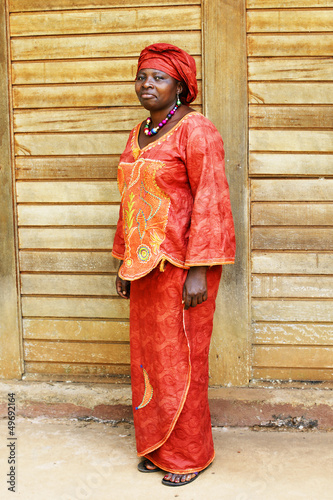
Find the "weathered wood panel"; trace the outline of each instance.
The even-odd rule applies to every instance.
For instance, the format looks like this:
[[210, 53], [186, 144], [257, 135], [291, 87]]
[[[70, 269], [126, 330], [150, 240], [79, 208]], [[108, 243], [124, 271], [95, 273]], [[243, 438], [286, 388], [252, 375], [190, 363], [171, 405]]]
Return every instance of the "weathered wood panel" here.
[[288, 58], [275, 57], [273, 58], [248, 58], [248, 77], [249, 81], [258, 80], [267, 80], [272, 81], [276, 80], [283, 81], [313, 80], [317, 81], [324, 80], [333, 80], [333, 63], [332, 58], [319, 57], [315, 58], [304, 57], [298, 58], [294, 58], [288, 56]]
[[[271, 275], [267, 276], [261, 275], [252, 275], [251, 286], [253, 297], [280, 298], [284, 297], [305, 298], [318, 297], [329, 298], [333, 298], [333, 276], [281, 276]], [[333, 346], [333, 329], [331, 326], [331, 340]]]
[[328, 347], [288, 346], [272, 346], [268, 347], [264, 346], [256, 346], [253, 351], [253, 365], [256, 366], [289, 367], [298, 368], [296, 367], [313, 368], [333, 368], [333, 346]]
[[[328, 323], [333, 321], [333, 300], [309, 300], [285, 299], [281, 300], [252, 299], [252, 317], [253, 321], [276, 322], [324, 322]], [[333, 364], [333, 356], [331, 361]], [[321, 367], [320, 363], [318, 366]]]
[[120, 202], [120, 196], [116, 181], [75, 181], [77, 182], [70, 181], [66, 182], [17, 182], [17, 199], [19, 203], [51, 203], [55, 202], [72, 203], [95, 203], [116, 202]]
[[249, 126], [252, 128], [285, 128], [326, 129], [333, 128], [333, 106], [305, 106], [281, 106], [249, 105]]
[[116, 205], [63, 205], [59, 206], [55, 205], [20, 205], [18, 208], [18, 225], [23, 226], [101, 226], [116, 225], [119, 217], [119, 207]]
[[277, 380], [304, 381], [312, 381], [316, 382], [327, 381], [333, 381], [333, 369], [309, 368], [290, 368], [258, 367], [254, 367], [252, 372], [255, 379], [268, 380]]
[[19, 228], [19, 244], [21, 249], [108, 249], [112, 250], [115, 229], [95, 228], [83, 229], [85, 228]]
[[117, 342], [125, 342], [129, 341], [129, 321], [120, 321], [84, 320], [80, 319], [76, 320], [58, 319], [23, 319], [23, 334], [25, 339], [76, 341]]
[[109, 275], [105, 276], [101, 275], [77, 275], [63, 274], [59, 275], [49, 274], [21, 274], [21, 293], [25, 295], [83, 295], [87, 296], [91, 295], [96, 296], [117, 296], [115, 285], [115, 275]]
[[[251, 9], [282, 8], [280, 9], [289, 8], [311, 8], [309, 7], [318, 8], [333, 7], [333, 0], [247, 0], [247, 8]], [[23, 0], [11, 0], [14, 1], [25, 1]]]
[[320, 8], [321, 9], [301, 10], [259, 10], [248, 11], [247, 16], [247, 30], [249, 33], [264, 32], [319, 32], [332, 31], [333, 21], [333, 11], [331, 10]]
[[267, 344], [318, 345], [333, 345], [333, 333], [332, 326], [328, 324], [308, 323], [255, 323], [252, 325], [253, 343], [256, 344]]
[[56, 157], [16, 157], [15, 164], [16, 180], [52, 180], [70, 179], [75, 180], [80, 179], [80, 181], [86, 179], [117, 179], [117, 168], [119, 161], [119, 155], [115, 155], [101, 156], [86, 156], [82, 157], [78, 156]]
[[145, 47], [156, 42], [163, 43], [170, 43], [170, 39], [172, 39], [173, 44], [182, 48], [192, 55], [201, 55], [201, 33], [194, 31], [190, 32], [179, 33], [175, 32], [138, 34], [134, 36], [131, 34], [118, 34], [79, 36], [75, 35], [58, 37], [55, 36], [18, 38], [13, 39], [11, 43], [12, 53], [12, 57], [13, 61], [24, 60], [59, 59], [93, 58], [110, 57], [110, 53], [114, 57], [138, 57], [141, 50]]
[[24, 356], [27, 361], [67, 362], [72, 362], [75, 358], [75, 362], [80, 363], [129, 363], [129, 345], [123, 344], [94, 343], [90, 342], [85, 343], [77, 342], [50, 342], [34, 340], [24, 340]]
[[270, 34], [248, 35], [248, 54], [253, 57], [254, 56], [260, 57], [265, 56], [269, 57], [274, 56], [307, 56], [329, 56], [333, 55], [333, 35], [330, 33], [326, 33], [318, 34], [310, 33], [308, 34]]
[[251, 182], [251, 197], [252, 201], [327, 201], [333, 201], [333, 179], [294, 179], [279, 179], [275, 180], [271, 179], [253, 179]]
[[263, 153], [257, 153], [251, 152], [249, 156], [249, 172], [250, 176], [254, 175], [269, 176], [281, 176], [285, 177], [296, 176], [304, 176], [308, 177], [315, 176], [333, 176], [333, 154], [314, 154], [302, 153], [290, 154], [286, 153], [282, 154], [275, 153], [271, 154]]
[[254, 250], [318, 250], [333, 251], [333, 228], [303, 227], [277, 227], [257, 227], [252, 229], [251, 245]]
[[307, 105], [312, 104], [333, 104], [333, 87], [331, 83], [319, 82], [266, 82], [262, 83], [254, 82], [249, 82], [249, 104], [303, 104]]
[[284, 226], [288, 225], [317, 226], [333, 226], [333, 204], [321, 203], [300, 203], [253, 203], [251, 209], [251, 219], [252, 225]]
[[[60, 10], [93, 9], [121, 7], [138, 7], [138, 0], [74, 0], [55, 0], [9, 0], [9, 8], [10, 12], [34, 11], [53, 10]], [[181, 5], [185, 3], [184, 0], [140, 0], [140, 6], [154, 6], [177, 5]], [[196, 5], [200, 5], [201, 1], [199, 0], [191, 0], [191, 4]]]
[[113, 273], [117, 271], [119, 267], [119, 261], [111, 256], [111, 252], [91, 251], [92, 252], [82, 251], [31, 251], [21, 250], [19, 255], [20, 259], [20, 268], [22, 272], [42, 272], [65, 273], [73, 272], [76, 273]]
[[25, 380], [29, 380], [48, 381], [52, 380], [61, 381], [69, 379], [76, 382], [85, 382], [89, 379], [89, 383], [113, 382], [122, 383], [130, 383], [130, 364], [116, 364], [76, 363], [71, 362], [67, 363], [48, 362], [25, 362], [25, 363]]
[[275, 274], [279, 274], [328, 275], [333, 275], [333, 253], [311, 252], [289, 252], [285, 251], [281, 252], [260, 252], [254, 251], [251, 256], [253, 273]]
[[126, 9], [112, 9], [58, 12], [37, 12], [32, 14], [24, 13], [11, 14], [11, 36], [58, 35], [79, 34], [112, 33], [169, 31], [171, 26], [173, 30], [201, 30], [201, 6], [184, 6], [156, 7], [152, 6]]
[[22, 304], [23, 316], [27, 317], [31, 317], [86, 318], [125, 319], [129, 317], [129, 301], [119, 298], [84, 298], [68, 297], [64, 298], [52, 297], [28, 297], [26, 296], [22, 298]]

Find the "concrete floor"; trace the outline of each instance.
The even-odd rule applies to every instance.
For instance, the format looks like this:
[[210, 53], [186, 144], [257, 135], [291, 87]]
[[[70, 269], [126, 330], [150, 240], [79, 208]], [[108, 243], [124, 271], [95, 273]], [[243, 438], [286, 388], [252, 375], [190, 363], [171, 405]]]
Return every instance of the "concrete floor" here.
[[161, 484], [162, 473], [146, 474], [139, 473], [136, 468], [138, 461], [136, 457], [133, 425], [124, 423], [113, 426], [109, 423], [90, 422], [64, 419], [29, 418], [18, 418], [16, 436], [17, 476], [16, 493], [7, 491], [6, 476], [8, 470], [7, 419], [0, 421], [0, 500], [15, 499], [32, 500], [162, 500], [178, 498], [182, 500], [208, 500], [212, 499], [235, 500], [333, 500], [333, 433], [315, 431], [254, 431], [249, 429], [215, 428], [213, 432], [217, 455], [213, 465], [192, 484], [178, 488], [167, 488]]

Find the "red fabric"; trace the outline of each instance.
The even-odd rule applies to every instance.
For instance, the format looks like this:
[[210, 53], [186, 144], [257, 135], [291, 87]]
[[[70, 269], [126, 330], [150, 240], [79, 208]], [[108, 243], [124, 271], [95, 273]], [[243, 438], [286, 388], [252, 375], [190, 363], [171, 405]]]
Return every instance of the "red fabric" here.
[[138, 455], [145, 456], [162, 469], [175, 473], [185, 473], [202, 470], [208, 466], [214, 458], [214, 451], [208, 402], [208, 356], [215, 304], [221, 273], [221, 266], [215, 266], [207, 270], [208, 301], [184, 312], [182, 304], [182, 291], [187, 271], [167, 263], [163, 273], [157, 268], [141, 279], [131, 283], [130, 317], [131, 371], [134, 420]]
[[112, 253], [115, 257], [124, 260], [119, 272], [122, 279], [135, 280], [146, 275], [164, 259], [179, 267], [186, 268], [197, 265], [217, 265], [235, 262], [235, 236], [229, 196], [229, 191], [224, 169], [224, 154], [222, 138], [213, 124], [200, 113], [192, 112], [184, 116], [174, 128], [141, 150], [138, 143], [140, 124], [131, 132], [125, 151], [121, 156], [118, 171], [118, 181], [122, 199], [119, 218]]
[[198, 90], [196, 76], [196, 65], [193, 57], [183, 50], [173, 45], [164, 43], [158, 43], [146, 47], [141, 53], [138, 62], [138, 71], [147, 68], [160, 70], [168, 74], [177, 80], [185, 83], [186, 88], [181, 97], [182, 102], [188, 104], [195, 100], [198, 93]]

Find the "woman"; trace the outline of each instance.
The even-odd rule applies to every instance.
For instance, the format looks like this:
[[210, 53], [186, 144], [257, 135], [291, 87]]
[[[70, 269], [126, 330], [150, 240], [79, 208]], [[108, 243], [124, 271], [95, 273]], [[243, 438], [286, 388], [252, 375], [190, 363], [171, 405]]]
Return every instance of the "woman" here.
[[137, 466], [141, 472], [167, 471], [162, 483], [169, 486], [189, 485], [213, 460], [214, 454], [208, 398], [208, 355], [217, 292], [223, 264], [234, 263], [235, 241], [228, 186], [224, 171], [224, 155], [222, 139], [213, 124], [202, 115], [188, 106], [197, 96], [196, 69], [194, 59], [181, 49], [169, 44], [154, 44], [143, 50], [139, 59], [135, 87], [139, 101], [151, 115], [132, 130], [118, 168], [118, 182], [122, 199], [112, 255], [122, 261], [116, 281], [117, 293], [123, 298], [130, 298], [130, 330], [132, 391], [134, 420], [138, 455], [146, 458]]

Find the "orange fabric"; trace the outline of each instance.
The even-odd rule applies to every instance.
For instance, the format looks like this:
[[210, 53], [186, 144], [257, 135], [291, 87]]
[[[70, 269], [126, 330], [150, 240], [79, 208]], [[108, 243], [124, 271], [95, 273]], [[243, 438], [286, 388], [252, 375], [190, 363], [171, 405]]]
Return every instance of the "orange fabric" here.
[[164, 43], [158, 43], [146, 47], [141, 53], [138, 62], [138, 71], [147, 68], [160, 70], [168, 74], [177, 80], [185, 83], [186, 88], [184, 90], [181, 95], [181, 102], [188, 104], [195, 100], [198, 93], [198, 90], [196, 76], [196, 65], [193, 57], [183, 50], [173, 45]]
[[215, 304], [221, 273], [221, 266], [215, 266], [207, 270], [208, 300], [202, 304], [184, 311], [182, 304], [182, 293], [187, 271], [167, 263], [164, 272], [160, 272], [158, 267], [141, 279], [131, 283], [130, 317], [131, 373], [133, 409], [138, 456], [145, 456], [162, 469], [175, 473], [184, 473], [202, 470], [214, 460], [214, 453], [208, 397], [208, 356]]
[[124, 152], [121, 156], [118, 172], [118, 181], [122, 199], [112, 255], [124, 261], [118, 273], [123, 279], [135, 280], [146, 275], [164, 259], [177, 266], [184, 268], [199, 265], [217, 265], [235, 262], [235, 236], [229, 196], [229, 191], [224, 169], [224, 154], [222, 138], [213, 124], [200, 113], [192, 112], [184, 116], [174, 128], [141, 150], [138, 143], [139, 124], [132, 130]]

